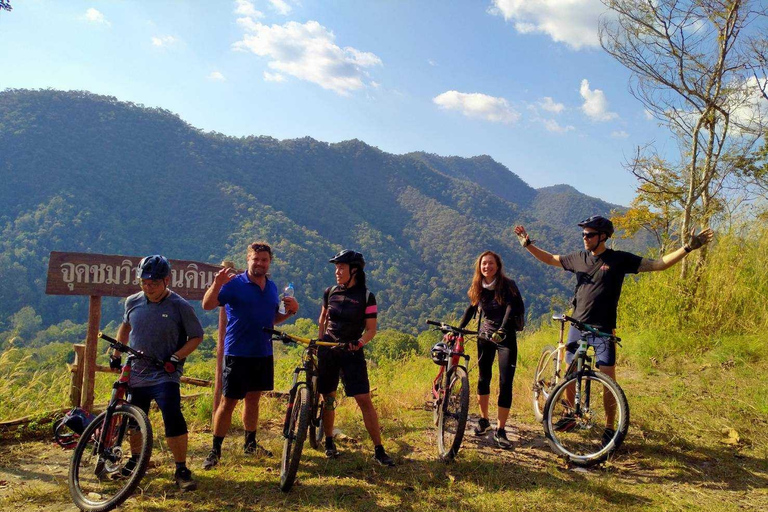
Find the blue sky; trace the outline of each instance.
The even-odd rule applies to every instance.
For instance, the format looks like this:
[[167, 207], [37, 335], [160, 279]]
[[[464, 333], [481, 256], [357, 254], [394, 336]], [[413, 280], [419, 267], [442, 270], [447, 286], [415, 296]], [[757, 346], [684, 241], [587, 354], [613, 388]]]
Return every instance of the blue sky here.
[[564, 183], [614, 203], [628, 204], [634, 195], [635, 181], [622, 166], [637, 146], [654, 141], [663, 148], [669, 135], [644, 114], [643, 106], [628, 93], [629, 74], [597, 45], [597, 20], [604, 7], [599, 0], [366, 1], [320, 0], [88, 1], [12, 0], [13, 12], [0, 12], [0, 36], [4, 44], [0, 66], [0, 88], [46, 88], [86, 90], [173, 111], [195, 127], [231, 135], [268, 135], [281, 139], [308, 136], [330, 143], [355, 138], [389, 152], [425, 151], [445, 155], [490, 155], [535, 187]]

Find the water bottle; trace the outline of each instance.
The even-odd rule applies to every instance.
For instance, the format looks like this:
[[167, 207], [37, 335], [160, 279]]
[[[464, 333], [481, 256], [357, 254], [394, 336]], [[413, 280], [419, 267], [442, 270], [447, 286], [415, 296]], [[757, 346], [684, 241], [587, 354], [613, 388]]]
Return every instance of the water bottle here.
[[295, 297], [295, 290], [293, 284], [294, 283], [290, 283], [286, 286], [282, 295], [279, 307], [279, 314], [285, 314], [286, 312], [285, 303], [283, 299], [286, 297]]

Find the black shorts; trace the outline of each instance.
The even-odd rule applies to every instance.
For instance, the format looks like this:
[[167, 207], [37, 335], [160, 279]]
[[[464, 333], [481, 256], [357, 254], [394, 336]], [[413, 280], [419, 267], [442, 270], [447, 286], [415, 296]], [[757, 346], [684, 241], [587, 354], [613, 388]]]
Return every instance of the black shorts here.
[[352, 351], [320, 347], [318, 351], [318, 393], [326, 394], [336, 391], [340, 377], [347, 396], [354, 396], [370, 393], [370, 386], [366, 362], [363, 349]]
[[222, 372], [222, 391], [224, 398], [243, 399], [248, 392], [259, 391], [270, 391], [274, 389], [274, 361], [273, 356], [257, 357], [225, 356]]
[[155, 400], [162, 414], [165, 430], [165, 436], [170, 438], [183, 435], [188, 432], [187, 424], [181, 410], [180, 393], [180, 384], [172, 382], [164, 382], [159, 384], [143, 387], [133, 387], [130, 389], [131, 395], [130, 403], [138, 407], [148, 414], [152, 399]]

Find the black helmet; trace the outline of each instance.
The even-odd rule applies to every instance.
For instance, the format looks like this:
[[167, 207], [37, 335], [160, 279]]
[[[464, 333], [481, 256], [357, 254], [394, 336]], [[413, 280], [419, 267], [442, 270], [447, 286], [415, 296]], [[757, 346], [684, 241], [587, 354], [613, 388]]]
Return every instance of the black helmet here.
[[599, 232], [606, 233], [609, 239], [613, 235], [614, 229], [612, 222], [608, 219], [600, 215], [591, 216], [577, 225], [582, 228], [588, 227], [594, 229]]
[[434, 363], [443, 366], [447, 365], [448, 357], [450, 351], [448, 347], [444, 341], [438, 341], [430, 350], [432, 359]]
[[330, 259], [328, 263], [345, 263], [350, 265], [351, 267], [356, 266], [362, 269], [365, 265], [365, 261], [362, 254], [353, 250], [345, 249], [340, 252]]
[[158, 255], [152, 255], [142, 259], [139, 263], [136, 273], [138, 279], [162, 279], [170, 275], [171, 267], [169, 261], [164, 256]]

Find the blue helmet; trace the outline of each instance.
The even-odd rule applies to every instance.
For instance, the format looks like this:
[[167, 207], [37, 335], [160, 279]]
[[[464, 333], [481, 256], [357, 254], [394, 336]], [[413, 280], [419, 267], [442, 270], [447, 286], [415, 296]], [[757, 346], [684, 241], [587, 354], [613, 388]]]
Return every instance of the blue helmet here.
[[614, 227], [611, 221], [605, 217], [599, 215], [595, 215], [581, 222], [577, 225], [582, 228], [588, 227], [594, 229], [599, 232], [606, 233], [608, 238], [612, 236], [614, 232]]
[[163, 279], [170, 275], [171, 267], [168, 259], [160, 255], [152, 255], [142, 259], [139, 263], [136, 273], [138, 279]]

